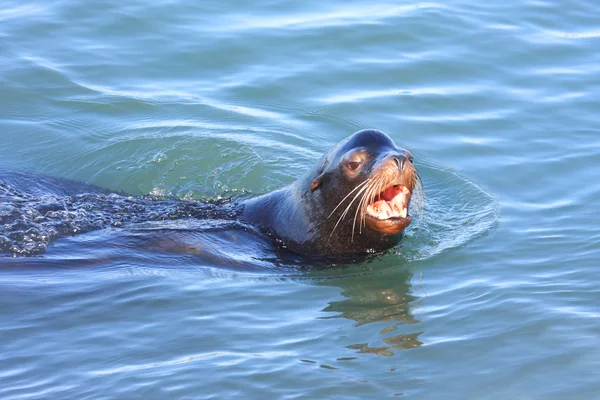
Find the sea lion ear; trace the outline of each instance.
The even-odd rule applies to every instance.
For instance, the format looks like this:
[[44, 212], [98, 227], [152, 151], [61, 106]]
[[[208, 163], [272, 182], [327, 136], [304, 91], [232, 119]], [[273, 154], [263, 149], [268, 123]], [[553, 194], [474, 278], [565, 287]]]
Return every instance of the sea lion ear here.
[[330, 157], [326, 156], [323, 161], [323, 162], [318, 170], [319, 175], [315, 178], [310, 187], [311, 192], [313, 192], [318, 189], [321, 185], [324, 177], [325, 176], [325, 172], [324, 172], [326, 167], [329, 163], [329, 158]]
[[324, 174], [321, 174], [315, 178], [310, 187], [311, 192], [313, 192], [319, 188], [321, 186]]

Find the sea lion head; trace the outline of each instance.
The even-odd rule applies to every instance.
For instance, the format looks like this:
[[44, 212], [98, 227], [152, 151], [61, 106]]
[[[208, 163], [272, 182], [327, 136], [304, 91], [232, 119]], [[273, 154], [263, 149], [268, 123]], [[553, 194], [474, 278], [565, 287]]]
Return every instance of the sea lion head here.
[[338, 144], [325, 155], [317, 168], [309, 173], [305, 184], [309, 189], [303, 194], [306, 202], [312, 210], [313, 220], [320, 219], [322, 223], [316, 227], [322, 240], [328, 241], [323, 247], [327, 253], [353, 253], [377, 251], [389, 248], [398, 242], [413, 219], [409, 213], [411, 199], [416, 190], [422, 194], [420, 178], [413, 164], [413, 155], [407, 150], [397, 146], [389, 136], [378, 130], [360, 130]]

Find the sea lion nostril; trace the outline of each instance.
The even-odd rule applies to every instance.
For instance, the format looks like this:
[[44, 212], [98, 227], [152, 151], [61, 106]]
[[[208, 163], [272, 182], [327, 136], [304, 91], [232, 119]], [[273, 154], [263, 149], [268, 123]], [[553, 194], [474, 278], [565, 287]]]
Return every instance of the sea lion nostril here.
[[404, 169], [404, 164], [406, 159], [403, 157], [393, 157], [393, 158], [396, 163], [398, 167], [401, 171]]

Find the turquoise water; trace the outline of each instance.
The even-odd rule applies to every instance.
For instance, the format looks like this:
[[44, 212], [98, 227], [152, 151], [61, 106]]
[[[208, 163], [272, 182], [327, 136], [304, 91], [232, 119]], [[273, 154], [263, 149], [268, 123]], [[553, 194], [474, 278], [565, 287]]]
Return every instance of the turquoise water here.
[[[379, 128], [414, 154], [427, 197], [422, 219], [412, 226], [401, 246], [362, 264], [311, 271], [289, 268], [285, 260], [258, 257], [265, 243], [220, 235], [209, 236], [199, 229], [187, 239], [211, 242], [231, 264], [153, 246], [120, 229], [104, 230], [58, 240], [42, 257], [0, 257], [0, 399], [167, 398], [359, 398], [592, 399], [600, 397], [600, 214], [597, 203], [600, 196], [600, 31], [599, 6], [591, 0], [415, 3], [331, 2], [206, 2], [26, 1], [0, 2], [0, 167], [81, 181], [130, 194], [156, 194], [196, 200], [248, 192], [260, 194], [293, 181], [335, 143], [361, 128]], [[256, 267], [252, 270], [235, 268], [239, 259]]]

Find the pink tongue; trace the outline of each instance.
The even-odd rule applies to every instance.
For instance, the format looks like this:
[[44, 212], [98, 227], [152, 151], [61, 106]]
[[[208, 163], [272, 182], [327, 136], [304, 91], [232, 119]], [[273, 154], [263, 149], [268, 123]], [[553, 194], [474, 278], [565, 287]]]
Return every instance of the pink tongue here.
[[388, 201], [390, 201], [398, 194], [402, 192], [402, 188], [400, 187], [396, 188], [393, 186], [391, 186], [381, 193], [381, 199]]

